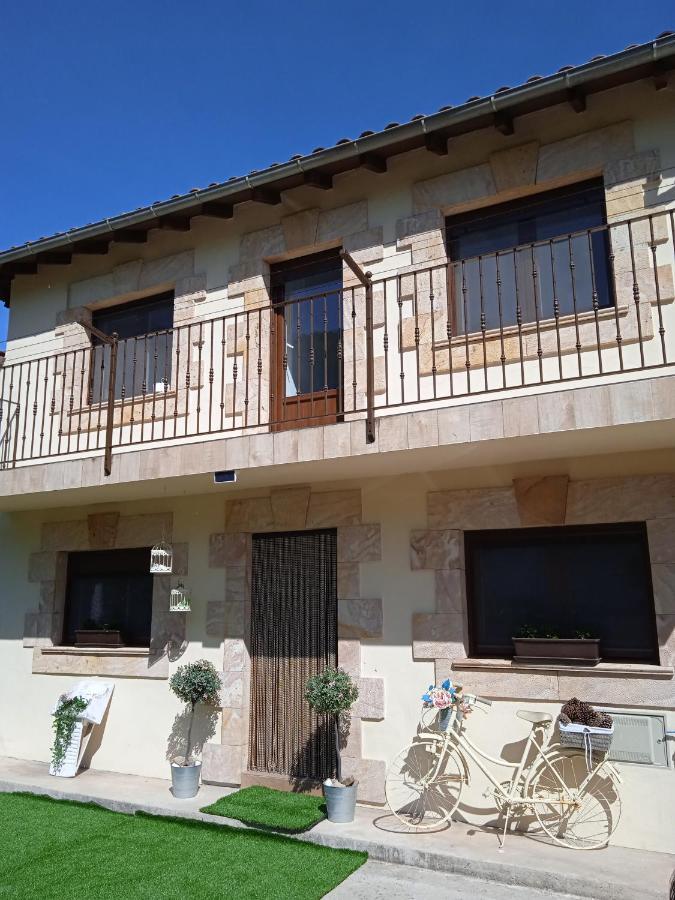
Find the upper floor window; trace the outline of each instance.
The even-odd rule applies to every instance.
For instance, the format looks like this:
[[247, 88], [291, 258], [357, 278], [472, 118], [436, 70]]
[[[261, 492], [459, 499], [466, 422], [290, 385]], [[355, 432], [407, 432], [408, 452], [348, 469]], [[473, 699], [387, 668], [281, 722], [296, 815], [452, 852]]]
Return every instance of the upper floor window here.
[[152, 609], [153, 576], [149, 573], [150, 559], [150, 548], [123, 550], [75, 552], [69, 554], [68, 561], [63, 643], [69, 646], [86, 643], [110, 642], [113, 635], [119, 634], [115, 641], [128, 646], [149, 647]]
[[594, 180], [514, 201], [480, 209], [448, 218], [446, 228], [455, 333], [472, 332], [534, 322], [611, 306], [613, 302], [609, 271], [605, 202], [602, 180]]
[[[99, 331], [111, 336], [116, 333], [119, 339], [115, 385], [115, 399], [142, 395], [146, 393], [164, 392], [170, 384], [171, 378], [174, 295], [172, 291], [161, 294], [117, 306], [94, 311], [92, 315], [92, 323]], [[92, 391], [94, 403], [104, 400], [109, 380], [110, 350], [94, 337], [94, 356], [92, 374]]]

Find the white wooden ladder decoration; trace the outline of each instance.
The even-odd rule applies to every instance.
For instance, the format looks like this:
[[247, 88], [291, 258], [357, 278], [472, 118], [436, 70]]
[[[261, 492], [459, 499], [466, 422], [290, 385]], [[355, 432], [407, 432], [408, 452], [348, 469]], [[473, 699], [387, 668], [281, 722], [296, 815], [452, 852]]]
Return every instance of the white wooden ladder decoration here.
[[79, 716], [75, 724], [70, 742], [66, 750], [64, 760], [57, 772], [51, 764], [49, 771], [51, 775], [62, 777], [74, 777], [78, 772], [83, 754], [94, 726], [101, 723], [104, 717], [114, 689], [115, 684], [97, 679], [87, 679], [79, 682], [69, 691], [59, 697], [52, 710], [52, 716], [63, 699], [71, 699], [75, 697], [81, 697], [88, 701], [88, 705]]

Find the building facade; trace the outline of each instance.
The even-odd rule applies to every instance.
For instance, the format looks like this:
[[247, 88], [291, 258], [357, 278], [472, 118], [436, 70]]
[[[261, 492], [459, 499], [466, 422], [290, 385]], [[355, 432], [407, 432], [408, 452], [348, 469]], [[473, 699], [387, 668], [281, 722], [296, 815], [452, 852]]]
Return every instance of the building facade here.
[[[9, 339], [0, 377], [0, 541], [2, 670], [0, 755], [46, 761], [51, 740], [50, 710], [57, 696], [84, 675], [114, 680], [115, 696], [86, 763], [105, 770], [165, 777], [182, 721], [166, 680], [180, 663], [206, 657], [222, 672], [222, 711], [201, 721], [205, 780], [225, 784], [321, 779], [326, 763], [298, 687], [312, 667], [337, 662], [358, 680], [360, 693], [344, 748], [344, 772], [358, 777], [362, 802], [383, 804], [386, 766], [417, 731], [423, 690], [447, 677], [495, 701], [489, 717], [471, 721], [477, 736], [504, 758], [528, 733], [513, 712], [522, 706], [552, 711], [574, 695], [623, 716], [623, 815], [612, 840], [618, 844], [674, 852], [675, 752], [663, 733], [675, 727], [675, 295], [674, 277], [675, 153], [675, 38], [666, 34], [654, 42], [376, 133], [142, 210], [0, 254], [0, 288], [10, 308]], [[512, 636], [527, 626], [563, 637], [585, 632], [601, 639], [598, 665], [514, 660]], [[479, 778], [459, 814], [479, 824], [495, 820]], [[173, 550], [172, 575], [149, 575], [150, 549], [161, 542]], [[170, 611], [170, 593], [180, 582], [191, 597], [190, 612]], [[91, 631], [107, 633], [92, 647]]]

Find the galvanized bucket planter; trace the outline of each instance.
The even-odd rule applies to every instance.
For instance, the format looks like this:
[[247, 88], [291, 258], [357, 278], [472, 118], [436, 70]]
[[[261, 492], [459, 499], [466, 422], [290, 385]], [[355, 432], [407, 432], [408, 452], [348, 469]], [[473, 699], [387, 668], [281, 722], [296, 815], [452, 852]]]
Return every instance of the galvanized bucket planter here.
[[336, 787], [324, 784], [323, 789], [326, 804], [328, 820], [334, 823], [349, 823], [354, 820], [357, 795], [358, 782], [354, 782], [352, 785]]
[[172, 792], [174, 797], [181, 799], [188, 799], [196, 796], [198, 792], [199, 788], [201, 769], [201, 761], [190, 765], [184, 766], [174, 763], [171, 764], [172, 779]]

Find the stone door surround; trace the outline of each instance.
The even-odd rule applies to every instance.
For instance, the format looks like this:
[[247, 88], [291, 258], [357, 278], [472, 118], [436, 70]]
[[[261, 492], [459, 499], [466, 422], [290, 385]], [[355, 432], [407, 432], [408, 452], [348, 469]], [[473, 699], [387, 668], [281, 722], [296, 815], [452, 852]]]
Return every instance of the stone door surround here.
[[230, 500], [226, 506], [225, 532], [211, 535], [209, 566], [225, 570], [224, 599], [209, 602], [207, 612], [207, 634], [224, 640], [221, 743], [207, 744], [204, 749], [203, 779], [213, 783], [240, 784], [243, 777], [250, 781], [262, 773], [247, 773], [250, 678], [251, 557], [252, 533], [277, 532], [322, 528], [337, 528], [338, 602], [338, 664], [358, 680], [359, 698], [351, 716], [351, 726], [343, 751], [343, 773], [359, 780], [359, 798], [367, 802], [384, 803], [385, 762], [362, 757], [361, 720], [382, 720], [384, 716], [384, 678], [361, 675], [361, 645], [363, 641], [381, 638], [383, 633], [382, 599], [362, 598], [360, 586], [360, 564], [381, 560], [380, 525], [362, 522], [361, 490], [315, 492], [307, 485], [272, 491], [268, 496]]
[[67, 557], [69, 552], [92, 550], [123, 549], [153, 545], [160, 539], [171, 540], [173, 529], [173, 513], [122, 516], [114, 511], [93, 514], [78, 520], [45, 522], [42, 526], [40, 551], [30, 554], [28, 581], [40, 584], [39, 608], [26, 614], [23, 646], [33, 649], [33, 673], [156, 678], [169, 678], [169, 656], [179, 655], [185, 645], [185, 616], [169, 612], [169, 594], [172, 576], [188, 574], [188, 543], [173, 544], [173, 575], [154, 576], [150, 647], [146, 650], [135, 648], [116, 648], [103, 651], [78, 648], [60, 648], [66, 592]]
[[[565, 700], [576, 694], [591, 702], [640, 707], [675, 707], [675, 681], [672, 674], [675, 663], [675, 475], [665, 474], [576, 481], [570, 481], [566, 475], [515, 479], [512, 486], [435, 492], [427, 494], [428, 529], [411, 531], [410, 548], [412, 570], [434, 570], [436, 612], [413, 614], [413, 655], [416, 660], [435, 660], [437, 682], [464, 669], [466, 676], [460, 676], [477, 693], [509, 699]], [[661, 667], [606, 665], [586, 671], [520, 666], [511, 669], [508, 661], [473, 665], [469, 662], [463, 534], [467, 530], [579, 524], [600, 524], [644, 520], [647, 526]]]

